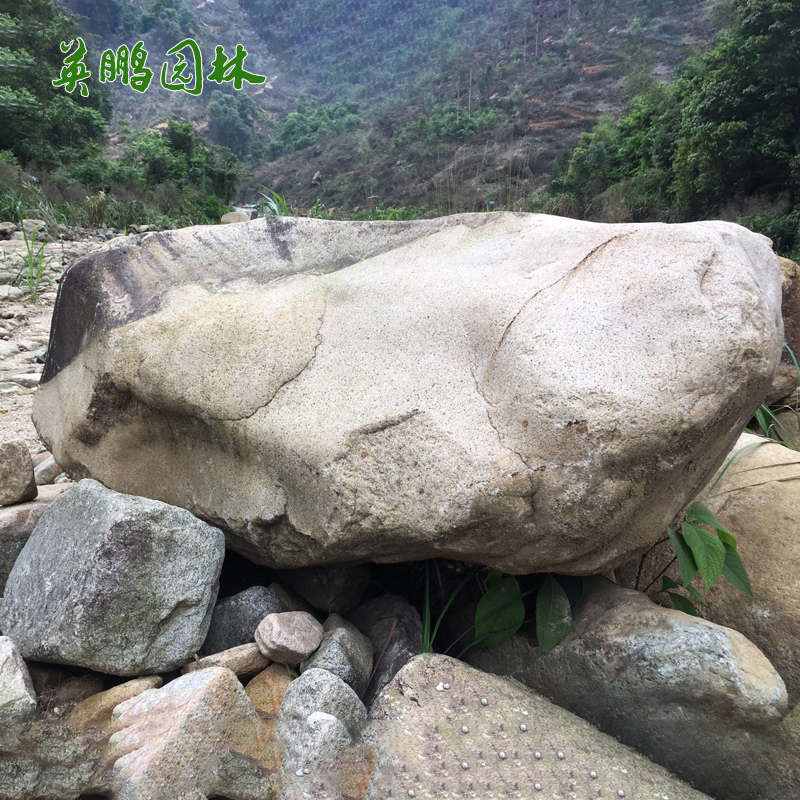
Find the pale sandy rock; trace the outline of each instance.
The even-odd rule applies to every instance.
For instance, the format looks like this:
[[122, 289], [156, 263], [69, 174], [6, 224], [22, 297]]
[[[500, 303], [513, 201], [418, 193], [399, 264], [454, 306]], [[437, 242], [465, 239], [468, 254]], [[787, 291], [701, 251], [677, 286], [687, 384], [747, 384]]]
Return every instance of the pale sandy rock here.
[[245, 687], [245, 691], [256, 709], [269, 715], [277, 717], [286, 690], [293, 679], [285, 665], [275, 664], [271, 665], [252, 679]]
[[233, 211], [222, 215], [220, 219], [222, 224], [233, 224], [251, 221], [249, 215], [242, 212]]
[[377, 749], [377, 761], [366, 796], [367, 800], [383, 800], [390, 788], [394, 797], [442, 798], [446, 797], [517, 798], [634, 798], [640, 800], [699, 800], [706, 797], [633, 750], [513, 680], [489, 675], [443, 655], [422, 655], [409, 662], [387, 686], [371, 709], [367, 737]]
[[160, 688], [164, 680], [159, 676], [147, 676], [129, 681], [102, 692], [90, 696], [73, 707], [66, 721], [71, 728], [80, 731], [90, 728], [110, 729], [112, 713], [115, 708], [122, 703], [148, 690]]
[[63, 275], [55, 310], [53, 337], [33, 409], [38, 431], [69, 475], [95, 477], [116, 490], [152, 497], [183, 507], [225, 529], [231, 546], [253, 560], [276, 568], [445, 556], [479, 562], [512, 572], [557, 571], [590, 575], [621, 563], [650, 545], [715, 470], [770, 387], [783, 345], [780, 268], [765, 239], [730, 223], [604, 225], [555, 217], [503, 213], [395, 223], [272, 218], [239, 225], [193, 228], [152, 235], [86, 258]]
[[265, 669], [269, 666], [271, 660], [263, 655], [255, 643], [248, 643], [223, 651], [218, 652], [189, 663], [182, 669], [183, 674], [211, 667], [219, 667], [229, 669], [238, 676], [252, 675]]
[[74, 486], [70, 481], [58, 485], [40, 486], [35, 500], [10, 506], [0, 507], [0, 595], [3, 594], [8, 576], [16, 560], [47, 507], [61, 494]]
[[14, 440], [0, 443], [0, 506], [16, 504], [33, 500], [37, 495], [37, 489], [34, 477], [34, 470], [29, 450], [24, 441], [20, 440]]
[[[710, 620], [737, 630], [760, 648], [775, 666], [786, 684], [791, 706], [800, 701], [800, 532], [800, 453], [749, 434], [743, 434], [730, 454], [736, 457], [719, 480], [713, 479], [699, 497], [737, 538], [739, 552], [750, 578], [754, 594], [751, 598], [735, 589], [723, 580], [718, 581], [707, 594], [708, 604], [701, 607], [701, 613]], [[634, 587], [638, 575], [638, 588], [646, 588], [675, 556], [670, 546], [660, 546], [648, 553], [643, 564], [638, 560], [616, 571], [618, 582]], [[679, 579], [676, 566], [667, 573]]]
[[53, 484], [55, 480], [63, 471], [52, 456], [50, 456], [33, 468], [35, 480], [38, 486]]
[[233, 672], [219, 668], [212, 668], [182, 676], [160, 689], [148, 690], [118, 705], [111, 716], [117, 729], [108, 742], [113, 761], [113, 783], [118, 800], [173, 800], [179, 796], [194, 797], [225, 793], [220, 785], [219, 765], [226, 751], [247, 737], [259, 738], [259, 719]]
[[305, 612], [284, 612], [266, 615], [256, 630], [255, 639], [259, 650], [268, 658], [281, 664], [298, 665], [315, 651], [323, 640], [324, 632], [323, 626], [312, 616]]

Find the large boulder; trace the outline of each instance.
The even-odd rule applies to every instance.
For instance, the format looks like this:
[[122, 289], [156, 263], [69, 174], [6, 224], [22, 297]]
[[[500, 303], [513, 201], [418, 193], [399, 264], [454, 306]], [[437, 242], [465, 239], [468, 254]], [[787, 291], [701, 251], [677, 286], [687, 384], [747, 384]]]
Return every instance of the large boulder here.
[[799, 376], [792, 354], [800, 361], [800, 265], [788, 259], [779, 257], [778, 260], [781, 268], [783, 297], [782, 310], [787, 348], [783, 352], [780, 365], [767, 398], [767, 402], [774, 404], [786, 398], [798, 388]]
[[539, 215], [480, 214], [411, 222], [343, 222], [279, 218], [156, 234], [89, 256], [67, 272], [60, 284], [48, 356], [34, 406], [34, 422], [57, 462], [72, 476], [92, 476], [117, 491], [152, 497], [189, 510], [226, 531], [230, 545], [254, 561], [277, 567], [450, 556], [517, 573], [548, 571], [594, 574], [644, 550], [713, 473], [770, 387], [783, 345], [780, 268], [765, 238], [730, 223], [604, 225]]
[[0, 610], [0, 630], [12, 639], [24, 658], [80, 666], [111, 674], [126, 675], [166, 671], [182, 665], [199, 650], [206, 636], [218, 588], [218, 579], [224, 556], [224, 535], [182, 509], [171, 507], [161, 502], [118, 494], [91, 480], [84, 480], [49, 505], [12, 569]]
[[393, 797], [464, 797], [533, 799], [538, 798], [635, 798], [639, 800], [700, 800], [707, 797], [584, 721], [510, 679], [488, 675], [446, 656], [426, 655], [415, 658], [401, 670], [372, 706], [367, 734], [376, 748], [376, 762], [366, 800], [387, 797], [390, 789]]
[[578, 607], [571, 631], [555, 648], [544, 654], [530, 638], [517, 634], [494, 648], [472, 651], [468, 658], [474, 666], [517, 679], [646, 755], [712, 796], [733, 800], [748, 800], [755, 797], [783, 800], [786, 786], [773, 781], [770, 789], [763, 786], [774, 761], [769, 743], [787, 710], [787, 695], [782, 679], [761, 651], [738, 632], [655, 604], [641, 593], [617, 586], [603, 579], [594, 579]]

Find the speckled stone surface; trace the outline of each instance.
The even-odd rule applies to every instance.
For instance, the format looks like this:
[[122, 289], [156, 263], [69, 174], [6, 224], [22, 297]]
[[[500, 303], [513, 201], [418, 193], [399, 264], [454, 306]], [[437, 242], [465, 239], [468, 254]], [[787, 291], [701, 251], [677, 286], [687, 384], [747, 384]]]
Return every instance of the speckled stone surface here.
[[646, 549], [715, 470], [771, 386], [783, 343], [780, 267], [766, 239], [730, 222], [607, 225], [535, 214], [496, 213], [403, 222], [347, 222], [275, 217], [232, 226], [198, 227], [155, 234], [89, 256], [67, 271], [59, 285], [48, 357], [34, 403], [34, 423], [56, 460], [72, 476], [94, 477], [113, 488], [179, 505], [225, 529], [230, 547], [272, 568], [445, 557], [480, 562], [511, 573], [597, 574]]
[[633, 750], [513, 680], [485, 674], [446, 656], [425, 655], [415, 658], [401, 670], [371, 709], [368, 736], [376, 749], [376, 763], [366, 800], [385, 800], [390, 790], [392, 798], [416, 797], [420, 800], [534, 800], [542, 797], [554, 800], [630, 798], [634, 800], [699, 800], [707, 798]]
[[14, 641], [24, 658], [86, 667], [109, 674], [132, 675], [165, 671], [184, 665], [198, 650], [206, 635], [218, 589], [218, 581], [224, 555], [224, 535], [183, 510], [155, 501], [116, 493], [91, 480], [84, 480], [55, 500], [44, 513], [10, 572], [0, 610], [0, 630]]

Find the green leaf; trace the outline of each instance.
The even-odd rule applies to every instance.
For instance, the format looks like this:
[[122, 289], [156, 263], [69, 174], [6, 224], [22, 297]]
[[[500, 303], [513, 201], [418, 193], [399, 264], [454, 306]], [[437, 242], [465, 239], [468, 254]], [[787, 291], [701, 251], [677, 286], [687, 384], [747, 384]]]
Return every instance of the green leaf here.
[[682, 585], [668, 576], [663, 576], [662, 581], [661, 592], [665, 591], [669, 589], [682, 588]]
[[692, 594], [695, 598], [701, 605], [705, 604], [705, 599], [701, 593], [694, 585], [690, 584], [690, 585], [683, 587]]
[[733, 586], [751, 597], [753, 593], [747, 572], [737, 551], [737, 550], [725, 544], [725, 560], [722, 570], [722, 574]]
[[715, 529], [718, 533], [720, 539], [736, 549], [736, 541], [734, 537], [718, 519], [714, 513], [706, 506], [702, 503], [696, 501], [688, 510], [686, 514], [686, 521], [700, 525], [706, 525]]
[[694, 616], [699, 616], [698, 611], [689, 599], [674, 592], [669, 592], [669, 595], [675, 609], [687, 614]]
[[570, 630], [572, 620], [569, 599], [560, 584], [554, 579], [552, 575], [548, 575], [537, 596], [536, 605], [536, 632], [539, 645], [542, 651], [549, 651], [559, 643]]
[[485, 647], [490, 647], [503, 641], [515, 633], [524, 622], [525, 614], [524, 604], [518, 582], [514, 576], [497, 573], [493, 573], [488, 578], [489, 588], [479, 601], [475, 618], [475, 644]]
[[714, 583], [721, 574], [725, 559], [725, 546], [717, 536], [691, 523], [685, 523], [680, 527], [685, 541], [691, 550], [704, 584], [708, 588]]
[[684, 582], [684, 586], [690, 585], [698, 571], [698, 568], [691, 550], [688, 546], [681, 533], [669, 530], [668, 534], [678, 559], [679, 565]]

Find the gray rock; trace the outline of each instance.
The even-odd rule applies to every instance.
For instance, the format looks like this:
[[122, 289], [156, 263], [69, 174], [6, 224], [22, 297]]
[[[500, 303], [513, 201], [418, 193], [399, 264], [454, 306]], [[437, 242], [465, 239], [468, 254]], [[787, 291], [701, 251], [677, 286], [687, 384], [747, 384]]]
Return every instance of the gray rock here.
[[34, 468], [34, 475], [36, 484], [40, 486], [53, 484], [55, 480], [63, 471], [52, 456], [50, 456]]
[[42, 515], [53, 500], [74, 485], [71, 481], [55, 486], [40, 487], [36, 500], [28, 502], [0, 508], [0, 597], [3, 594], [8, 576], [15, 562]]
[[324, 635], [323, 626], [312, 616], [305, 612], [286, 612], [267, 615], [258, 626], [255, 633], [255, 641], [264, 656], [279, 663], [297, 666], [319, 647]]
[[17, 286], [5, 285], [0, 285], [0, 300], [17, 300], [23, 297], [27, 293]]
[[16, 226], [14, 222], [5, 221], [0, 223], [0, 238], [6, 238], [16, 231]]
[[37, 232], [37, 238], [41, 238], [42, 235], [46, 234], [47, 227], [47, 223], [40, 219], [22, 219], [22, 227], [29, 235], [35, 231]]
[[283, 600], [265, 587], [255, 586], [219, 601], [214, 609], [207, 637], [201, 649], [202, 655], [209, 655], [231, 649], [254, 641], [256, 628], [267, 615], [285, 612], [287, 608]]
[[0, 359], [2, 359], [18, 353], [19, 349], [18, 345], [14, 341], [0, 340]]
[[0, 506], [26, 502], [35, 499], [38, 492], [34, 478], [34, 469], [30, 453], [24, 441], [20, 440], [13, 440], [6, 442], [0, 443]]
[[572, 630], [554, 649], [544, 654], [526, 637], [516, 636], [489, 650], [473, 650], [467, 660], [486, 671], [512, 676], [642, 752], [712, 796], [735, 800], [757, 797], [781, 797], [761, 787], [765, 776], [754, 769], [753, 755], [766, 747], [766, 740], [779, 725], [788, 708], [784, 682], [760, 650], [736, 631], [652, 603], [645, 595], [596, 578], [576, 611]]
[[0, 285], [11, 285], [14, 281], [16, 277], [16, 273], [7, 271], [0, 271]]
[[35, 355], [36, 361], [39, 363], [44, 364], [46, 360], [47, 348], [41, 347], [36, 350]]
[[38, 386], [41, 376], [39, 373], [32, 373], [22, 373], [9, 377], [9, 381], [16, 383], [24, 388], [33, 388]]
[[109, 674], [128, 675], [166, 671], [181, 666], [198, 651], [206, 636], [218, 588], [218, 579], [224, 555], [224, 534], [183, 511], [159, 502], [112, 492], [94, 481], [84, 480], [54, 501], [46, 510], [11, 571], [0, 611], [0, 629], [15, 641], [24, 658], [83, 666]]
[[11, 639], [0, 635], [0, 725], [15, 724], [30, 717], [35, 713], [37, 706], [36, 695], [26, 665]]
[[337, 614], [333, 614], [323, 623], [324, 635], [321, 645], [311, 657], [300, 665], [301, 673], [314, 668], [325, 669], [345, 681], [359, 696], [363, 695], [369, 683], [373, 665], [374, 646], [355, 626]]
[[634, 798], [638, 800], [701, 800], [704, 796], [631, 749], [604, 734], [585, 721], [513, 681], [477, 671], [458, 661], [441, 655], [423, 655], [408, 663], [374, 703], [365, 737], [376, 749], [376, 762], [365, 800], [382, 800], [390, 788], [394, 797], [485, 797], [533, 800], [540, 798]]
[[306, 764], [317, 764], [329, 760], [346, 747], [356, 742], [364, 727], [367, 717], [367, 709], [349, 685], [329, 672], [321, 669], [311, 669], [305, 672], [288, 686], [281, 705], [278, 720], [277, 737], [286, 743], [288, 752], [287, 768], [293, 769]]
[[513, 573], [554, 571], [591, 575], [616, 566], [655, 543], [672, 519], [708, 480], [769, 390], [782, 350], [781, 272], [766, 238], [727, 222], [607, 225], [534, 214], [496, 213], [403, 222], [345, 222], [277, 217], [240, 224], [168, 231], [94, 253], [64, 273], [54, 313], [50, 353], [34, 403], [34, 424], [60, 465], [70, 474], [99, 477], [109, 486], [183, 506], [225, 528], [229, 545], [251, 559], [275, 568], [443, 557], [479, 562]]
[[318, 566], [295, 570], [277, 570], [278, 579], [310, 604], [314, 608], [327, 614], [346, 614], [353, 610], [362, 599], [370, 582], [371, 570], [368, 564], [351, 566]]
[[422, 623], [418, 612], [406, 599], [398, 595], [391, 595], [376, 598], [365, 602], [354, 611], [348, 618], [360, 631], [366, 635], [375, 647], [374, 666], [374, 674], [363, 696], [366, 705], [370, 706], [377, 695], [409, 660], [422, 651]]

